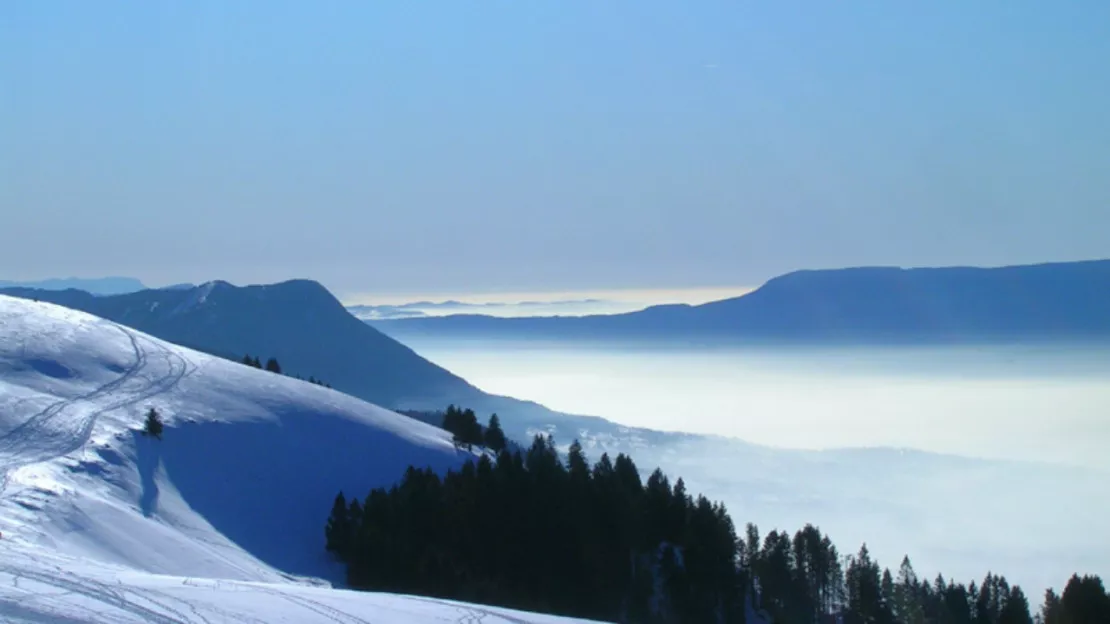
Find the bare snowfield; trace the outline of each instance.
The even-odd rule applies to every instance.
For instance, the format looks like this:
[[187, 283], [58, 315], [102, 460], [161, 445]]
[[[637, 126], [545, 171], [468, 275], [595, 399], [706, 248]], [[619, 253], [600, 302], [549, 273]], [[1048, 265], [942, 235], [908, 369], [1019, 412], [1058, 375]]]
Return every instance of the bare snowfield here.
[[[6, 622], [401, 622], [560, 622], [566, 619], [430, 599], [332, 589], [343, 573], [324, 553], [323, 526], [336, 490], [358, 496], [396, 480], [410, 463], [444, 470], [464, 460], [445, 432], [334, 391], [188, 350], [93, 316], [53, 305], [0, 296], [0, 619]], [[160, 442], [139, 433], [147, 409], [157, 408], [167, 426]]]

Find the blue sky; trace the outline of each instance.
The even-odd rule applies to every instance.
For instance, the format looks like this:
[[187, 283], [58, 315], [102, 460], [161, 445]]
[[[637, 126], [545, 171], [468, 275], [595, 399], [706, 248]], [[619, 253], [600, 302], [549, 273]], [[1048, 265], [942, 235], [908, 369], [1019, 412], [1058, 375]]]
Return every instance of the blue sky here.
[[946, 1], [928, 3], [669, 1], [300, 2], [216, 1], [113, 4], [45, 1], [4, 3], [0, 14], [0, 279], [125, 274], [154, 285], [219, 278], [241, 283], [310, 276], [343, 293], [485, 293], [746, 286], [788, 270], [855, 265], [990, 265], [1110, 256], [1110, 2]]

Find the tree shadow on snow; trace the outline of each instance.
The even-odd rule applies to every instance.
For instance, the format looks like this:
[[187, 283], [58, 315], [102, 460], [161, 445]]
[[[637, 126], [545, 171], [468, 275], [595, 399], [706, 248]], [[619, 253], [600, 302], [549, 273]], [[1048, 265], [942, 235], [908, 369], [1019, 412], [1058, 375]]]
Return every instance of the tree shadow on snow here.
[[157, 510], [159, 491], [155, 477], [162, 459], [162, 442], [137, 431], [133, 433], [137, 455], [136, 462], [141, 481], [140, 509], [145, 517], [151, 517]]

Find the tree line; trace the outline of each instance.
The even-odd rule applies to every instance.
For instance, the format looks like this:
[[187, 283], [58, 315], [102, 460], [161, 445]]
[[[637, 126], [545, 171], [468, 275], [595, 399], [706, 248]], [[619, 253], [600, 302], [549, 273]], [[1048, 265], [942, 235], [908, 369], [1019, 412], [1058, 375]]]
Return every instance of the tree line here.
[[465, 409], [449, 405], [443, 415], [441, 428], [453, 434], [453, 440], [456, 446], [463, 446], [470, 450], [475, 446], [485, 447], [495, 453], [499, 453], [507, 448], [508, 441], [501, 427], [499, 418], [496, 414], [492, 414], [486, 427], [480, 424], [474, 411], [470, 408]]
[[[259, 357], [246, 354], [240, 361], [241, 364], [264, 370], [278, 374], [283, 374], [280, 364], [276, 358], [269, 358], [264, 365]], [[331, 388], [330, 384], [328, 384], [311, 376], [307, 380], [299, 375], [293, 375], [294, 378], [327, 388]]]
[[[346, 565], [348, 585], [356, 589], [408, 593], [615, 622], [743, 622], [748, 608], [763, 612], [768, 621], [789, 623], [904, 624], [1078, 624], [1110, 622], [1110, 600], [1098, 576], [1073, 576], [1059, 596], [1049, 590], [1035, 618], [1026, 594], [1002, 576], [989, 573], [980, 584], [918, 579], [907, 556], [895, 573], [878, 565], [864, 544], [855, 555], [841, 556], [829, 537], [810, 524], [793, 534], [773, 530], [761, 538], [758, 528], [749, 523], [740, 537], [724, 505], [687, 492], [682, 478], [673, 483], [657, 468], [644, 482], [631, 458], [621, 453], [613, 462], [606, 453], [591, 467], [576, 440], [562, 458], [550, 437], [537, 436], [528, 449], [484, 454], [443, 475], [411, 466], [397, 485], [373, 490], [364, 500], [337, 495], [325, 529], [326, 549]], [[478, 444], [469, 411], [451, 407], [450, 423], [469, 444]]]

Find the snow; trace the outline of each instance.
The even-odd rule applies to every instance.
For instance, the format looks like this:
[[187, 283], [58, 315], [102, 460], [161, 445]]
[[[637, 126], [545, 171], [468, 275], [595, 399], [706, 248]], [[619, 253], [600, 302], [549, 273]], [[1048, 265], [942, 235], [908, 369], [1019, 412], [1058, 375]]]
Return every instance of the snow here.
[[[361, 497], [372, 488], [394, 482], [409, 464], [445, 470], [468, 457], [455, 447], [446, 432], [332, 390], [191, 351], [97, 317], [51, 304], [0, 296], [0, 620], [8, 622], [558, 622], [564, 619], [413, 597], [343, 591], [332, 587], [343, 575], [323, 550], [323, 526], [336, 491]], [[162, 441], [139, 434], [146, 411], [156, 408], [167, 425]]]
[[0, 563], [0, 617], [4, 622], [73, 624], [94, 622], [171, 624], [191, 623], [297, 624], [317, 622], [349, 624], [416, 624], [481, 622], [485, 624], [555, 624], [573, 621], [568, 619], [430, 598], [340, 590], [306, 585], [268, 583], [152, 574], [61, 556], [54, 552], [17, 546], [5, 548]]

